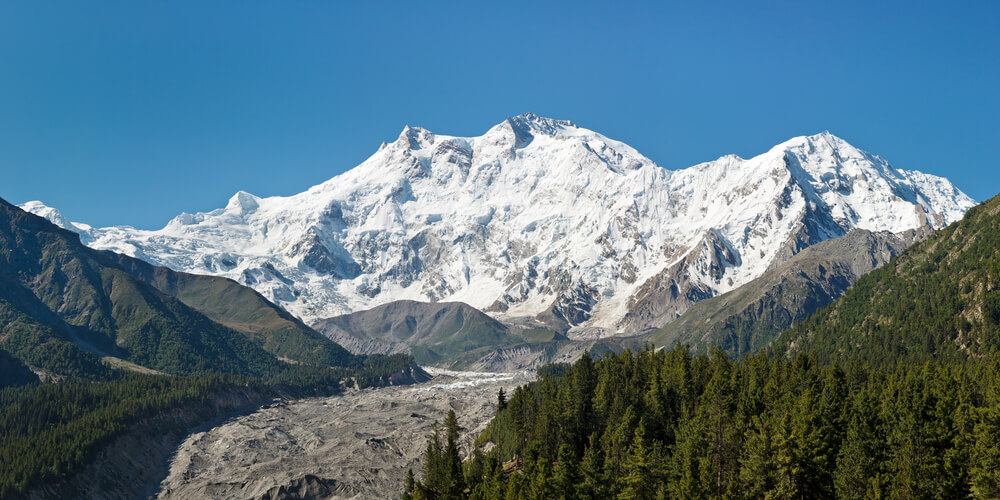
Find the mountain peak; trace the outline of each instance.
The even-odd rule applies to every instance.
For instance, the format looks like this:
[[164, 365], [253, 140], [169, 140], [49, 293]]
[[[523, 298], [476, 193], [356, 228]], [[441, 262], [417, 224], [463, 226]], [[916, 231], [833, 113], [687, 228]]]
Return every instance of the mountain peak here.
[[389, 144], [384, 143], [380, 146], [379, 151], [390, 145], [397, 148], [401, 147], [410, 150], [417, 150], [422, 149], [435, 141], [435, 134], [423, 128], [416, 126], [405, 125], [397, 138], [393, 143]]
[[783, 151], [794, 151], [810, 155], [821, 154], [835, 154], [840, 157], [862, 157], [873, 156], [859, 149], [840, 137], [835, 135], [828, 131], [824, 131], [816, 134], [794, 137], [775, 146], [772, 151], [778, 150]]
[[237, 210], [242, 216], [255, 210], [259, 207], [260, 198], [250, 193], [240, 190], [234, 195], [229, 200], [226, 207], [227, 210]]
[[566, 128], [578, 128], [573, 122], [566, 120], [559, 120], [543, 117], [533, 113], [527, 112], [507, 119], [504, 123], [508, 125], [516, 131], [526, 133], [531, 135], [540, 134], [552, 136], [556, 135], [562, 130]]
[[804, 247], [855, 229], [900, 232], [928, 225], [940, 227], [960, 217], [972, 202], [943, 178], [890, 169], [882, 159], [857, 150], [829, 132], [794, 138], [750, 159], [727, 157], [686, 169], [666, 171], [626, 144], [568, 122], [527, 113], [507, 118], [477, 137], [436, 135], [420, 127], [406, 126], [393, 142], [355, 168], [295, 196], [262, 198], [238, 192], [224, 209], [179, 217], [161, 232], [111, 228], [94, 230], [94, 247], [134, 253], [177, 270], [217, 274], [241, 281], [309, 321], [370, 308], [392, 300], [459, 301], [510, 317], [532, 317], [554, 308], [573, 327], [615, 330], [632, 304], [648, 304], [624, 328], [642, 329], [686, 307], [685, 299], [664, 310], [662, 292], [677, 282], [684, 297], [705, 297], [724, 292], [751, 280]]
[[48, 206], [42, 202], [37, 200], [32, 200], [17, 206], [22, 210], [47, 219], [60, 228], [79, 233], [84, 233], [92, 229], [89, 225], [71, 222], [68, 218], [57, 209]]

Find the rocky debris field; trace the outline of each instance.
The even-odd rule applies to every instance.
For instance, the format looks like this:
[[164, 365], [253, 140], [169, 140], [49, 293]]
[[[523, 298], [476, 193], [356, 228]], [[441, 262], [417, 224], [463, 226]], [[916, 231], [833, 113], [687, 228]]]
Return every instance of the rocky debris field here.
[[494, 415], [497, 392], [501, 388], [508, 392], [533, 379], [533, 372], [503, 373], [457, 372], [429, 369], [434, 379], [421, 384], [362, 390], [339, 396], [275, 403], [251, 414], [236, 418], [209, 430], [188, 436], [170, 460], [168, 477], [161, 482], [158, 499], [213, 498], [217, 499], [280, 498], [338, 499], [345, 498], [394, 498], [400, 494], [407, 470], [411, 468], [420, 477], [420, 460], [434, 421], [442, 421], [450, 409], [454, 409], [463, 430], [463, 452], [468, 453], [474, 439]]

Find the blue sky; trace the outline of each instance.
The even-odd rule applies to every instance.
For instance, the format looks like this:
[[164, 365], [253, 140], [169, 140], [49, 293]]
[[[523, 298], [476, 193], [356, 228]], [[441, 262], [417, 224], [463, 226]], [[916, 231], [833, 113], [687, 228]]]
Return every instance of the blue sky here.
[[65, 212], [71, 219], [100, 226], [118, 224], [157, 229], [178, 213], [217, 209], [240, 188], [261, 196], [294, 194], [358, 164], [409, 123], [448, 135], [478, 135], [506, 117], [529, 111], [575, 122], [633, 146], [666, 168], [681, 168], [730, 153], [751, 157], [790, 137], [828, 130], [900, 167], [947, 176], [978, 201], [1000, 192], [1000, 167], [993, 152], [1000, 132], [997, 90], [1000, 86], [1000, 2], [684, 2], [679, 4], [602, 2], [357, 2], [126, 2], [2, 2], [0, 13], [0, 196], [16, 204], [37, 198]]

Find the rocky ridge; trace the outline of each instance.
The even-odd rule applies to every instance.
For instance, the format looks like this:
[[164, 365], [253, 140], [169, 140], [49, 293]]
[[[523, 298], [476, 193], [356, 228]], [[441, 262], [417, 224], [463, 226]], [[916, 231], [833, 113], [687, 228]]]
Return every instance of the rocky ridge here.
[[79, 233], [89, 246], [117, 251], [178, 270], [229, 277], [251, 287], [309, 323], [402, 299], [464, 302], [504, 321], [535, 321], [579, 337], [637, 333], [667, 324], [697, 301], [725, 293], [762, 275], [808, 246], [859, 229], [898, 233], [923, 227], [938, 229], [959, 218], [974, 202], [945, 179], [914, 171], [898, 170], [881, 158], [856, 148], [829, 133], [794, 138], [748, 160], [732, 155], [678, 171], [662, 168], [627, 145], [571, 123], [527, 114], [505, 120], [478, 137], [452, 137], [409, 126], [361, 165], [294, 196], [262, 198], [240, 191], [224, 207], [207, 213], [180, 214], [161, 230], [148, 231], [125, 227], [96, 228], [72, 222], [39, 202], [24, 207]]

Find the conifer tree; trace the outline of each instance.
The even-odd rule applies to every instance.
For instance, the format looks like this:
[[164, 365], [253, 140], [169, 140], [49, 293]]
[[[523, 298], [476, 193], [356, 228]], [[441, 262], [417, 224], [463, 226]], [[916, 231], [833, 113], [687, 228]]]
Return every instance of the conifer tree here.
[[[971, 469], [972, 488], [975, 495], [980, 498], [1000, 498], [1000, 380], [995, 375], [989, 386], [986, 399], [987, 406], [979, 410], [979, 421], [975, 426], [975, 439], [973, 455], [974, 464]], [[1000, 360], [993, 364], [993, 374], [1000, 373]]]
[[837, 497], [847, 499], [860, 499], [875, 496], [882, 493], [882, 468], [885, 461], [883, 440], [880, 435], [882, 426], [878, 412], [878, 401], [869, 394], [860, 393], [855, 399], [851, 407], [851, 417], [837, 461], [834, 478]]
[[743, 492], [746, 498], [767, 498], [776, 487], [777, 482], [776, 451], [772, 441], [772, 433], [769, 422], [759, 416], [754, 418], [753, 425], [746, 432], [746, 437], [740, 461], [740, 476]]
[[574, 499], [578, 498], [577, 493], [578, 486], [581, 481], [577, 458], [569, 444], [563, 443], [560, 447], [558, 455], [558, 463], [554, 470], [555, 478], [554, 476], [556, 498], [566, 500]]
[[465, 487], [465, 481], [462, 466], [459, 441], [461, 428], [458, 423], [454, 410], [449, 410], [444, 423], [446, 439], [442, 468], [444, 472], [443, 489], [438, 491], [446, 492], [446, 498], [460, 498]]
[[646, 431], [644, 420], [640, 420], [628, 451], [623, 470], [623, 488], [617, 498], [627, 500], [640, 500], [655, 497], [661, 478], [659, 459], [657, 454], [646, 441], [645, 437]]

